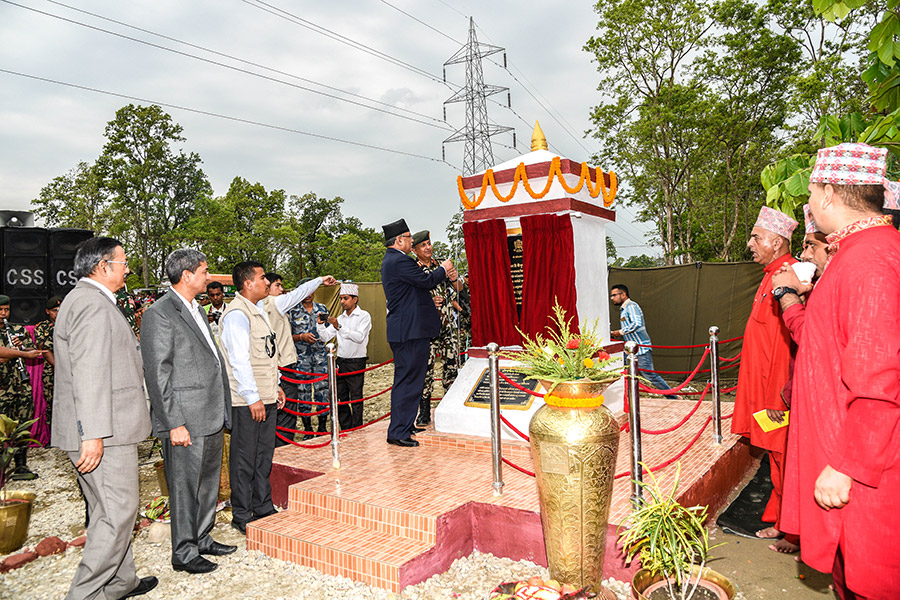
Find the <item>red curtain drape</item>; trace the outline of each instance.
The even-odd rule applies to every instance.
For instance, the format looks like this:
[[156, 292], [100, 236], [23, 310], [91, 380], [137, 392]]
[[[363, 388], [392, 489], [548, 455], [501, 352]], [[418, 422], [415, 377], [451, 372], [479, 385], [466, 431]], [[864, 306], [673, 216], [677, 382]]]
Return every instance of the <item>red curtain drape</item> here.
[[505, 222], [501, 219], [476, 222], [464, 222], [463, 227], [468, 264], [472, 317], [472, 346], [482, 346], [495, 341], [502, 346], [520, 344], [522, 338], [515, 329], [518, 319], [511, 276]]
[[570, 215], [533, 215], [520, 218], [523, 241], [523, 267], [524, 273], [522, 311], [520, 329], [529, 336], [539, 334], [546, 335], [546, 328], [551, 322], [554, 305], [558, 303], [566, 312], [567, 318], [571, 318], [570, 330], [577, 333], [579, 329], [576, 302], [573, 232]]

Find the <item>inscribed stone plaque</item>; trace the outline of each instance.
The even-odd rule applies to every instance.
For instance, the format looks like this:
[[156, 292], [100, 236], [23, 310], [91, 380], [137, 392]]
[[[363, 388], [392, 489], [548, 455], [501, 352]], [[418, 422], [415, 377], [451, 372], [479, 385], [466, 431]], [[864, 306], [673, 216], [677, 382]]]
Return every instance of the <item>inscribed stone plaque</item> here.
[[[500, 404], [502, 409], [525, 410], [530, 409], [534, 396], [516, 388], [500, 378], [499, 384]], [[490, 378], [488, 369], [483, 369], [478, 381], [465, 402], [466, 406], [490, 409]], [[535, 391], [540, 385], [537, 381], [531, 380], [526, 381], [523, 373], [515, 371], [503, 372], [509, 379], [526, 388]]]
[[520, 316], [522, 307], [522, 291], [524, 278], [523, 263], [523, 247], [522, 234], [516, 235], [508, 235], [507, 240], [509, 259], [510, 257], [510, 268], [511, 278], [514, 290], [514, 294], [517, 310]]

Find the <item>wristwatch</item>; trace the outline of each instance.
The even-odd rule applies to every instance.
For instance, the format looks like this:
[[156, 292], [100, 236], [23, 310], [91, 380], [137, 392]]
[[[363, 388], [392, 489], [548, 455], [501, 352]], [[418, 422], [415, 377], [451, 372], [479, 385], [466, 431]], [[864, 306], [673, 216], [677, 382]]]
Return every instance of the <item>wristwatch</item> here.
[[791, 294], [795, 295], [799, 297], [799, 292], [793, 288], [785, 286], [778, 286], [773, 291], [773, 296], [776, 300], [780, 300], [783, 296], [787, 294]]

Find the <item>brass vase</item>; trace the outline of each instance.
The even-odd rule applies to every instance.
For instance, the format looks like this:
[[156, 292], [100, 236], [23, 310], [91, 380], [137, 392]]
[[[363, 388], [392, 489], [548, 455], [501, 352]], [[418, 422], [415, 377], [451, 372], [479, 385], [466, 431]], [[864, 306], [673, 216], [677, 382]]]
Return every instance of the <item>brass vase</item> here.
[[597, 382], [586, 380], [555, 385], [551, 382], [540, 382], [549, 391], [544, 399], [546, 404], [534, 413], [529, 426], [530, 441], [538, 488], [543, 534], [551, 578], [579, 587], [590, 586], [595, 593], [602, 592], [603, 567], [619, 437], [619, 425], [611, 412], [603, 404], [602, 392], [613, 382]]
[[28, 529], [33, 503], [36, 497], [34, 493], [21, 491], [0, 492], [0, 555], [11, 553], [21, 547], [27, 538]]

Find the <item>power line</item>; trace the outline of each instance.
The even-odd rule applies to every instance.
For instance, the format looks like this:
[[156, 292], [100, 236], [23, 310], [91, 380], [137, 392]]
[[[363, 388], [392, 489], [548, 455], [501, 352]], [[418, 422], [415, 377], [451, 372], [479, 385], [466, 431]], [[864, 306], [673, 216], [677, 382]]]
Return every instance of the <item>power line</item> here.
[[371, 55], [431, 79], [436, 82], [445, 84], [442, 78], [425, 70], [359, 42], [335, 32], [261, 0], [240, 0], [246, 4], [266, 12], [342, 43], [363, 51]]
[[157, 44], [58, 15], [16, 3], [10, 0], [0, 0], [5, 3], [63, 21], [110, 35], [190, 58], [263, 79], [324, 96], [332, 99], [351, 104], [414, 122], [444, 130], [452, 131], [451, 127], [436, 119], [433, 123], [393, 112], [380, 108], [317, 90], [304, 86], [238, 67]]
[[139, 102], [157, 105], [211, 117], [302, 135], [335, 142], [417, 158], [439, 163], [443, 163], [457, 170], [454, 166], [447, 161], [414, 153], [344, 139], [262, 122], [179, 105], [90, 87], [0, 68], [0, 72], [40, 81]]
[[449, 35], [439, 30], [427, 23], [407, 12], [392, 4], [386, 0], [379, 0], [384, 4], [392, 8], [428, 28], [458, 45], [463, 44]]
[[302, 81], [377, 104], [388, 107], [393, 110], [401, 111], [432, 120], [439, 123], [443, 123], [440, 119], [415, 111], [387, 103], [313, 80], [238, 57], [170, 36], [156, 32], [85, 10], [54, 0], [46, 0], [47, 2], [118, 25], [181, 44], [242, 63]]

